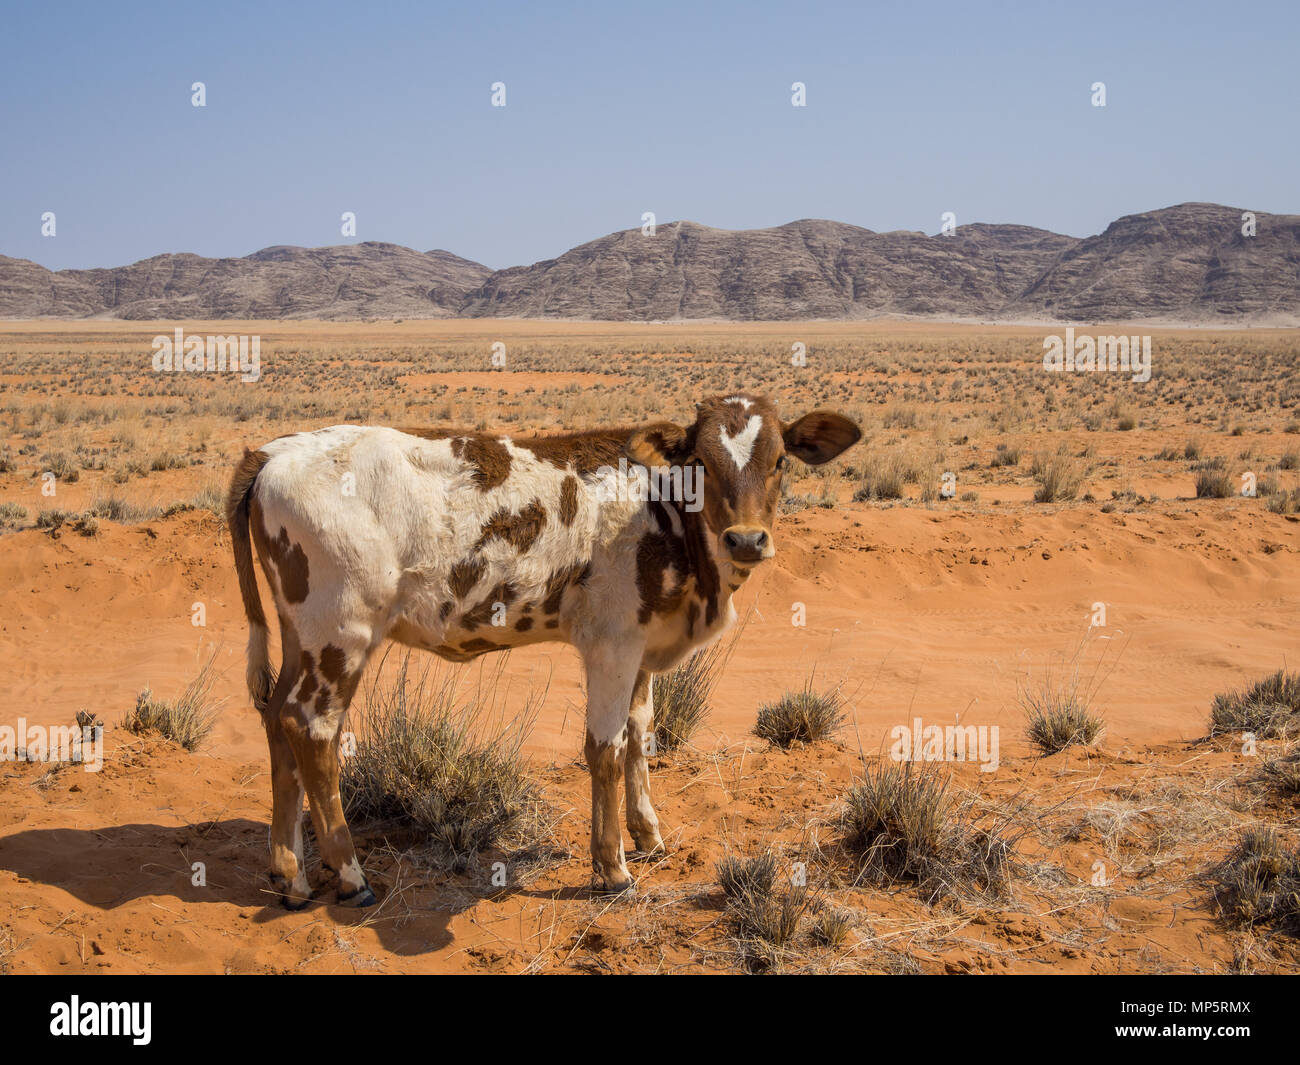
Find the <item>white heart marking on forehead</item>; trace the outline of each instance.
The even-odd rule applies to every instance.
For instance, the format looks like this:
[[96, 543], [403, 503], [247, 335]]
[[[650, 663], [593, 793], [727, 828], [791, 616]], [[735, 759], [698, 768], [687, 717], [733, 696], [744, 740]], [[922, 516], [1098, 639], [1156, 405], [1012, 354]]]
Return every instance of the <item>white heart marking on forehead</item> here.
[[720, 438], [724, 447], [730, 455], [738, 470], [743, 470], [752, 457], [753, 448], [763, 420], [761, 415], [752, 415], [744, 428], [734, 437], [730, 436], [725, 426], [720, 428]]

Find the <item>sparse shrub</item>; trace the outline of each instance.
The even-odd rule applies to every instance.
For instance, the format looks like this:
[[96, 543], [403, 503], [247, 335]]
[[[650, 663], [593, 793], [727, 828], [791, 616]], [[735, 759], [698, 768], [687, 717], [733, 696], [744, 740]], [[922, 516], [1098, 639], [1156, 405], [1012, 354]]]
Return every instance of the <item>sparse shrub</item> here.
[[39, 511], [35, 521], [36, 528], [53, 531], [58, 529], [73, 517], [75, 513], [58, 508], [50, 508]]
[[849, 914], [841, 908], [830, 906], [823, 906], [811, 922], [810, 935], [815, 943], [829, 949], [841, 948], [847, 939], [851, 923]]
[[1293, 754], [1289, 756], [1271, 759], [1262, 766], [1262, 779], [1273, 788], [1285, 795], [1292, 796], [1300, 795], [1300, 754]]
[[991, 462], [993, 468], [1018, 466], [1021, 460], [1022, 454], [1020, 447], [1012, 447], [1005, 443], [999, 443]]
[[812, 689], [811, 680], [801, 691], [785, 693], [777, 702], [763, 705], [758, 711], [754, 734], [778, 747], [787, 748], [796, 743], [807, 743], [830, 739], [843, 726], [845, 718], [843, 697], [838, 690], [819, 692]]
[[1026, 730], [1028, 739], [1047, 755], [1055, 754], [1073, 745], [1087, 746], [1093, 744], [1105, 730], [1104, 721], [1090, 710], [1087, 697], [1076, 676], [1058, 689], [1049, 679], [1036, 689], [1023, 688], [1020, 694], [1021, 705], [1027, 719]]
[[41, 460], [44, 471], [53, 473], [58, 482], [68, 484], [76, 483], [80, 477], [80, 468], [75, 459], [60, 451], [56, 452], [46, 453]]
[[189, 464], [185, 456], [181, 453], [163, 450], [155, 453], [150, 460], [149, 469], [155, 472], [187, 467]]
[[1278, 463], [1279, 469], [1288, 471], [1300, 468], [1300, 453], [1294, 449], [1289, 449], [1280, 456]]
[[744, 859], [728, 855], [716, 866], [719, 884], [727, 898], [735, 898], [750, 894], [769, 895], [775, 886], [778, 870], [778, 863], [775, 855], [769, 851], [754, 858]]
[[1197, 474], [1195, 492], [1197, 498], [1213, 498], [1217, 499], [1226, 498], [1232, 494], [1232, 483], [1230, 477], [1224, 469], [1202, 468]]
[[1287, 849], [1275, 831], [1270, 828], [1247, 829], [1229, 854], [1210, 871], [1212, 894], [1222, 918], [1235, 927], [1250, 929], [1258, 925], [1266, 925], [1292, 932], [1300, 931], [1300, 855]]
[[811, 507], [823, 509], [833, 509], [838, 501], [834, 491], [828, 486], [824, 486], [818, 493], [806, 493], [802, 495], [790, 494], [783, 495], [781, 501], [782, 513], [795, 513]]
[[1280, 491], [1266, 498], [1266, 508], [1271, 512], [1276, 514], [1285, 515], [1300, 513], [1300, 488], [1295, 488], [1288, 491]]
[[1211, 708], [1211, 736], [1251, 732], [1262, 739], [1285, 739], [1300, 730], [1300, 675], [1280, 670], [1245, 689], [1215, 695]]
[[382, 683], [382, 661], [364, 694], [355, 752], [341, 767], [340, 793], [348, 818], [356, 822], [393, 823], [413, 831], [453, 868], [464, 869], [478, 852], [532, 832], [539, 824], [539, 791], [520, 748], [535, 715], [538, 700], [530, 695], [522, 713], [503, 721], [496, 708], [505, 656], [480, 672], [478, 686], [463, 698], [458, 689], [458, 672], [441, 664], [410, 674], [409, 653], [403, 656], [393, 684]]
[[215, 655], [214, 651], [194, 679], [190, 682], [175, 701], [169, 702], [156, 698], [148, 687], [140, 692], [134, 708], [121, 722], [121, 727], [135, 734], [153, 731], [191, 751], [197, 750], [207, 739], [215, 725], [220, 705], [213, 700], [212, 693], [216, 678], [214, 669]]
[[223, 526], [225, 522], [225, 493], [219, 484], [209, 482], [187, 501], [187, 505], [191, 509], [209, 512], [215, 516]]
[[948, 894], [961, 895], [972, 891], [996, 895], [1004, 892], [1010, 883], [1015, 840], [1004, 833], [1004, 826], [983, 827], [973, 823], [971, 801], [955, 804], [948, 793], [948, 777], [942, 776], [934, 763], [883, 762], [874, 769], [868, 765], [861, 780], [848, 792], [837, 821], [843, 847], [854, 857], [858, 881], [881, 885], [913, 881], [927, 902]]
[[0, 526], [14, 525], [26, 518], [28, 512], [22, 505], [3, 500], [0, 504]]
[[1038, 484], [1033, 500], [1038, 503], [1048, 503], [1073, 500], [1077, 495], [1087, 475], [1087, 466], [1062, 450], [1054, 454], [1040, 454], [1035, 457], [1031, 471]]
[[99, 517], [123, 524], [128, 524], [155, 519], [159, 516], [159, 510], [155, 507], [137, 505], [115, 495], [105, 498], [98, 499], [91, 505], [91, 511]]
[[689, 742], [709, 716], [712, 691], [738, 637], [738, 633], [725, 644], [718, 641], [697, 652], [670, 672], [655, 676], [652, 683], [655, 747], [656, 751], [671, 751]]
[[812, 902], [811, 894], [805, 885], [792, 885], [783, 878], [777, 857], [770, 850], [755, 858], [743, 859], [727, 856], [717, 867], [719, 882], [727, 899], [726, 911], [734, 934], [752, 968], [767, 969], [776, 967], [798, 934], [800, 921]]
[[859, 485], [853, 496], [855, 502], [899, 499], [903, 497], [906, 483], [906, 468], [901, 456], [896, 453], [870, 455], [863, 469]]
[[62, 530], [66, 528], [88, 537], [96, 535], [100, 529], [96, 514], [91, 509], [81, 513], [54, 508], [40, 511], [37, 516], [35, 526], [48, 532], [53, 539], [59, 538]]

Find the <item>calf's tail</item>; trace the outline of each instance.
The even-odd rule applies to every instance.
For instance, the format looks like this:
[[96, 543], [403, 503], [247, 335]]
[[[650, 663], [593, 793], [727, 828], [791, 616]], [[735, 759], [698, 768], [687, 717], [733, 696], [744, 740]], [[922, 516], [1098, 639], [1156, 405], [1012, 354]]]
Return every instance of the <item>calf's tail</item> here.
[[250, 499], [256, 479], [269, 458], [263, 451], [247, 451], [234, 472], [226, 502], [226, 516], [231, 538], [240, 591], [249, 627], [246, 680], [255, 707], [261, 714], [266, 712], [277, 678], [269, 657], [269, 632], [257, 585], [250, 530]]

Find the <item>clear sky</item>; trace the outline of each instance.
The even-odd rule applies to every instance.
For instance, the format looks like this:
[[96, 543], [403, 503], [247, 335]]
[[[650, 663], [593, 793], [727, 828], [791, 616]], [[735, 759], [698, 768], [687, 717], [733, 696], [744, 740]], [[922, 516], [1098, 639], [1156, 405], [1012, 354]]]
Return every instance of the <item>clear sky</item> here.
[[[935, 3], [687, 2], [568, 4], [498, 2], [136, 3], [0, 2], [0, 252], [56, 268], [118, 265], [169, 250], [239, 256], [272, 244], [339, 245], [342, 212], [356, 212], [358, 240], [385, 240], [425, 250], [441, 247], [496, 268], [548, 258], [614, 230], [639, 227], [643, 212], [726, 228], [766, 227], [809, 216], [872, 228], [938, 231], [945, 210], [968, 222], [1019, 222], [1080, 236], [1096, 233], [1117, 216], [1193, 200], [1285, 213], [1300, 213], [1300, 1]], [[807, 107], [790, 105], [794, 81], [806, 83]], [[206, 108], [190, 105], [194, 81], [206, 83]], [[1091, 85], [1105, 82], [1107, 107], [1091, 106]], [[506, 83], [506, 107], [491, 106], [491, 85]], [[56, 212], [56, 236], [40, 235], [45, 211]]]

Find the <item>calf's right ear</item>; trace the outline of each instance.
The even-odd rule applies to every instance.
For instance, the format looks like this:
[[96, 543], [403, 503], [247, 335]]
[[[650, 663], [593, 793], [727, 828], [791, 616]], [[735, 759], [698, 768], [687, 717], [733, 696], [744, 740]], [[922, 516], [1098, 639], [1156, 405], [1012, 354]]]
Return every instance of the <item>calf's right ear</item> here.
[[649, 425], [638, 430], [629, 438], [625, 451], [630, 460], [647, 467], [664, 467], [682, 464], [690, 456], [692, 448], [688, 431], [675, 423], [666, 422]]
[[849, 419], [834, 411], [819, 409], [805, 415], [789, 425], [784, 426], [783, 437], [786, 451], [809, 465], [820, 465], [829, 461], [860, 440], [862, 434], [860, 428]]

